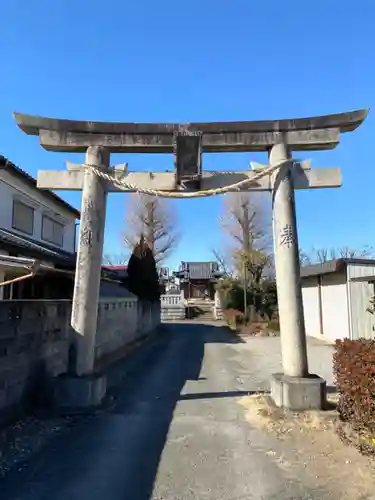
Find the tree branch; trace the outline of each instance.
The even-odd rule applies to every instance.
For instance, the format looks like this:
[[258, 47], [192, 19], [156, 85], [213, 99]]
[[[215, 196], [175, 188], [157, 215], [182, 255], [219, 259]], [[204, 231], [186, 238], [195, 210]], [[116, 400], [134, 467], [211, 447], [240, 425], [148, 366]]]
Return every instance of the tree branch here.
[[300, 251], [300, 261], [301, 265], [310, 265], [316, 263], [322, 264], [330, 260], [334, 260], [342, 258], [368, 258], [366, 259], [374, 258], [375, 254], [374, 248], [370, 246], [366, 245], [361, 248], [357, 249], [346, 246], [335, 248], [327, 248], [323, 247], [319, 248], [314, 248], [309, 252]]
[[148, 195], [135, 193], [130, 195], [128, 201], [126, 208], [125, 232], [123, 236], [124, 245], [132, 249], [143, 234], [147, 243], [152, 251], [156, 262], [159, 263], [166, 259], [175, 248], [178, 242], [179, 236], [176, 229], [177, 224], [175, 214], [167, 200], [162, 198], [154, 197]]
[[232, 193], [224, 197], [224, 214], [220, 219], [221, 225], [225, 234], [231, 243], [231, 256], [238, 275], [242, 276], [244, 264], [248, 270], [254, 281], [259, 281], [265, 272], [272, 275], [271, 267], [273, 267], [272, 248], [271, 210], [267, 208], [266, 201], [263, 195], [248, 193]]

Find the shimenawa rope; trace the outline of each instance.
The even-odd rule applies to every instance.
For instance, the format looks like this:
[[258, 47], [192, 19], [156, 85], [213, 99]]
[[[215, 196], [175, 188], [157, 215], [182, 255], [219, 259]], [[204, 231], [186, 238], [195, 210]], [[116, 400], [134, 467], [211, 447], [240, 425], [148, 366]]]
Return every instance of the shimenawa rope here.
[[193, 192], [167, 191], [144, 188], [126, 181], [126, 173], [124, 178], [119, 179], [114, 176], [103, 169], [97, 166], [90, 164], [84, 164], [85, 167], [91, 168], [94, 173], [99, 177], [113, 183], [117, 187], [123, 190], [129, 190], [153, 196], [157, 196], [167, 198], [197, 198], [224, 194], [232, 191], [239, 190], [247, 185], [251, 185], [261, 178], [272, 173], [286, 164], [292, 161], [291, 159], [286, 159], [274, 165], [269, 165], [262, 170], [255, 174], [252, 178], [248, 178], [235, 183], [228, 186]]
[[[120, 189], [134, 191], [145, 194], [167, 198], [197, 198], [217, 195], [239, 190], [247, 185], [251, 185], [261, 178], [272, 173], [286, 164], [294, 160], [286, 159], [274, 165], [270, 165], [257, 173], [252, 177], [224, 187], [193, 192], [168, 191], [149, 189], [151, 188], [143, 188], [134, 184], [129, 183], [124, 179], [119, 179], [107, 172], [97, 166], [85, 163], [84, 166], [92, 169], [93, 172], [99, 177], [111, 182]], [[0, 287], [30, 278], [36, 274], [34, 269], [32, 272], [20, 277], [0, 283]]]

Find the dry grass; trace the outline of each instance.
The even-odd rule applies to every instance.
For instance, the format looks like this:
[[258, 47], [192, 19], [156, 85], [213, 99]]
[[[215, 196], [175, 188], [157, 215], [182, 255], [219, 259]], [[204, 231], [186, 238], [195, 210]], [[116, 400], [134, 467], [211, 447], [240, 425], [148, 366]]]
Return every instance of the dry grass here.
[[[359, 454], [357, 450], [342, 443], [335, 431], [338, 422], [336, 411], [312, 411], [296, 413], [277, 408], [272, 404], [267, 396], [256, 394], [241, 399], [239, 403], [245, 410], [246, 419], [251, 425], [269, 433], [277, 438], [277, 445], [266, 453], [283, 469], [297, 476], [302, 467], [311, 486], [327, 488], [342, 500], [368, 500], [375, 499], [375, 462]], [[331, 403], [335, 403], [335, 395], [330, 395]]]
[[256, 321], [245, 324], [241, 324], [236, 327], [239, 334], [245, 336], [243, 337], [250, 336], [274, 337], [280, 335], [279, 329], [273, 327], [271, 322], [265, 321]]

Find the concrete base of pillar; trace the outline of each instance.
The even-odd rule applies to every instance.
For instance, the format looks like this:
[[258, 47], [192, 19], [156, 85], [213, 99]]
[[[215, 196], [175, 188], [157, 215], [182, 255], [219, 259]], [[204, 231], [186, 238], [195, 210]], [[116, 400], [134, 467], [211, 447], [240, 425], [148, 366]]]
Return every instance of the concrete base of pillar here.
[[309, 410], [320, 410], [325, 408], [326, 398], [326, 381], [318, 376], [311, 374], [307, 377], [291, 377], [279, 373], [271, 375], [271, 397], [276, 406], [298, 411]]
[[56, 406], [60, 409], [63, 409], [74, 412], [87, 409], [98, 406], [101, 404], [106, 394], [107, 386], [105, 375], [74, 376], [70, 375], [64, 375], [55, 379], [54, 388], [54, 398]]

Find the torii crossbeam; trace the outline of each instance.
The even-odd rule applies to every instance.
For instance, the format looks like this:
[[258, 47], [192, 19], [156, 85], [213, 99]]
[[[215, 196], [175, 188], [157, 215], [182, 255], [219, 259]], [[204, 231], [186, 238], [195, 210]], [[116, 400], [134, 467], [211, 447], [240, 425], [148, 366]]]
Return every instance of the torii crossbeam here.
[[[354, 130], [362, 123], [367, 114], [367, 110], [358, 110], [353, 112], [316, 117], [267, 121], [200, 123], [116, 123], [64, 120], [14, 113], [15, 120], [20, 128], [29, 135], [39, 135], [41, 146], [50, 151], [83, 152], [90, 146], [105, 147], [109, 152], [124, 153], [175, 153], [175, 173], [173, 186], [167, 189], [178, 189], [183, 181], [190, 183], [187, 188], [202, 189], [202, 152], [237, 152], [270, 151], [273, 145], [281, 140], [288, 144], [290, 151], [322, 150], [336, 147], [340, 139], [340, 133]], [[72, 177], [73, 185], [76, 176], [67, 174], [65, 178]]]
[[[77, 375], [91, 375], [93, 367], [107, 192], [153, 190], [160, 195], [186, 193], [196, 194], [221, 188], [230, 191], [232, 185], [246, 179], [256, 179], [255, 183], [242, 186], [240, 190], [273, 191], [273, 220], [277, 285], [284, 374], [272, 376], [271, 394], [277, 404], [295, 409], [322, 407], [324, 380], [309, 376], [308, 370], [304, 321], [300, 281], [299, 255], [294, 196], [294, 189], [328, 188], [339, 187], [342, 182], [340, 169], [311, 169], [291, 159], [291, 151], [325, 150], [335, 148], [339, 142], [341, 133], [353, 131], [365, 120], [368, 110], [364, 109], [345, 113], [299, 119], [237, 122], [197, 123], [174, 124], [170, 123], [114, 123], [64, 120], [13, 113], [17, 124], [28, 135], [39, 135], [41, 146], [50, 151], [86, 152], [85, 167], [68, 164], [68, 171], [42, 171], [37, 174], [39, 188], [82, 190], [82, 202], [80, 236], [72, 314], [72, 325], [78, 334]], [[259, 176], [262, 167], [238, 172], [207, 172], [202, 169], [202, 152], [241, 152], [264, 151], [268, 152], [270, 165], [265, 167], [264, 175]], [[176, 171], [159, 173], [129, 172], [119, 168], [109, 169], [110, 152], [137, 153], [174, 153]]]
[[[292, 173], [294, 188], [298, 190], [329, 188], [340, 187], [342, 183], [341, 169], [337, 168], [304, 169], [297, 163]], [[62, 171], [44, 170], [38, 171], [37, 186], [42, 189], [67, 190], [82, 191], [84, 184], [84, 172], [83, 165], [74, 165], [67, 163], [68, 170]], [[148, 188], [168, 192], [174, 192], [176, 188], [176, 175], [172, 172], [129, 172], [125, 177], [123, 171], [119, 169], [112, 172], [113, 176], [119, 179], [125, 179], [129, 184], [133, 184], [145, 189]], [[207, 190], [227, 186], [228, 188], [239, 181], [247, 179], [251, 180], [257, 174], [253, 169], [248, 171], [224, 172], [203, 171], [201, 176], [200, 189]], [[266, 175], [239, 191], [272, 191], [274, 184], [274, 178], [270, 175]], [[128, 189], [117, 186], [109, 181], [104, 181], [106, 192], [136, 192], [136, 189]], [[195, 192], [199, 189], [187, 189], [180, 188], [179, 191]], [[228, 190], [238, 192], [238, 189]]]
[[39, 135], [41, 144], [46, 149], [52, 151], [85, 152], [88, 147], [94, 145], [106, 147], [110, 152], [149, 153], [172, 153], [174, 149], [174, 134], [202, 136], [202, 152], [267, 151], [276, 143], [278, 134], [285, 133], [288, 145], [293, 151], [331, 149], [338, 145], [340, 133], [355, 130], [366, 118], [368, 110], [359, 110], [345, 113], [306, 118], [261, 121], [194, 123], [117, 123], [65, 120], [13, 113], [17, 124], [27, 135]]

